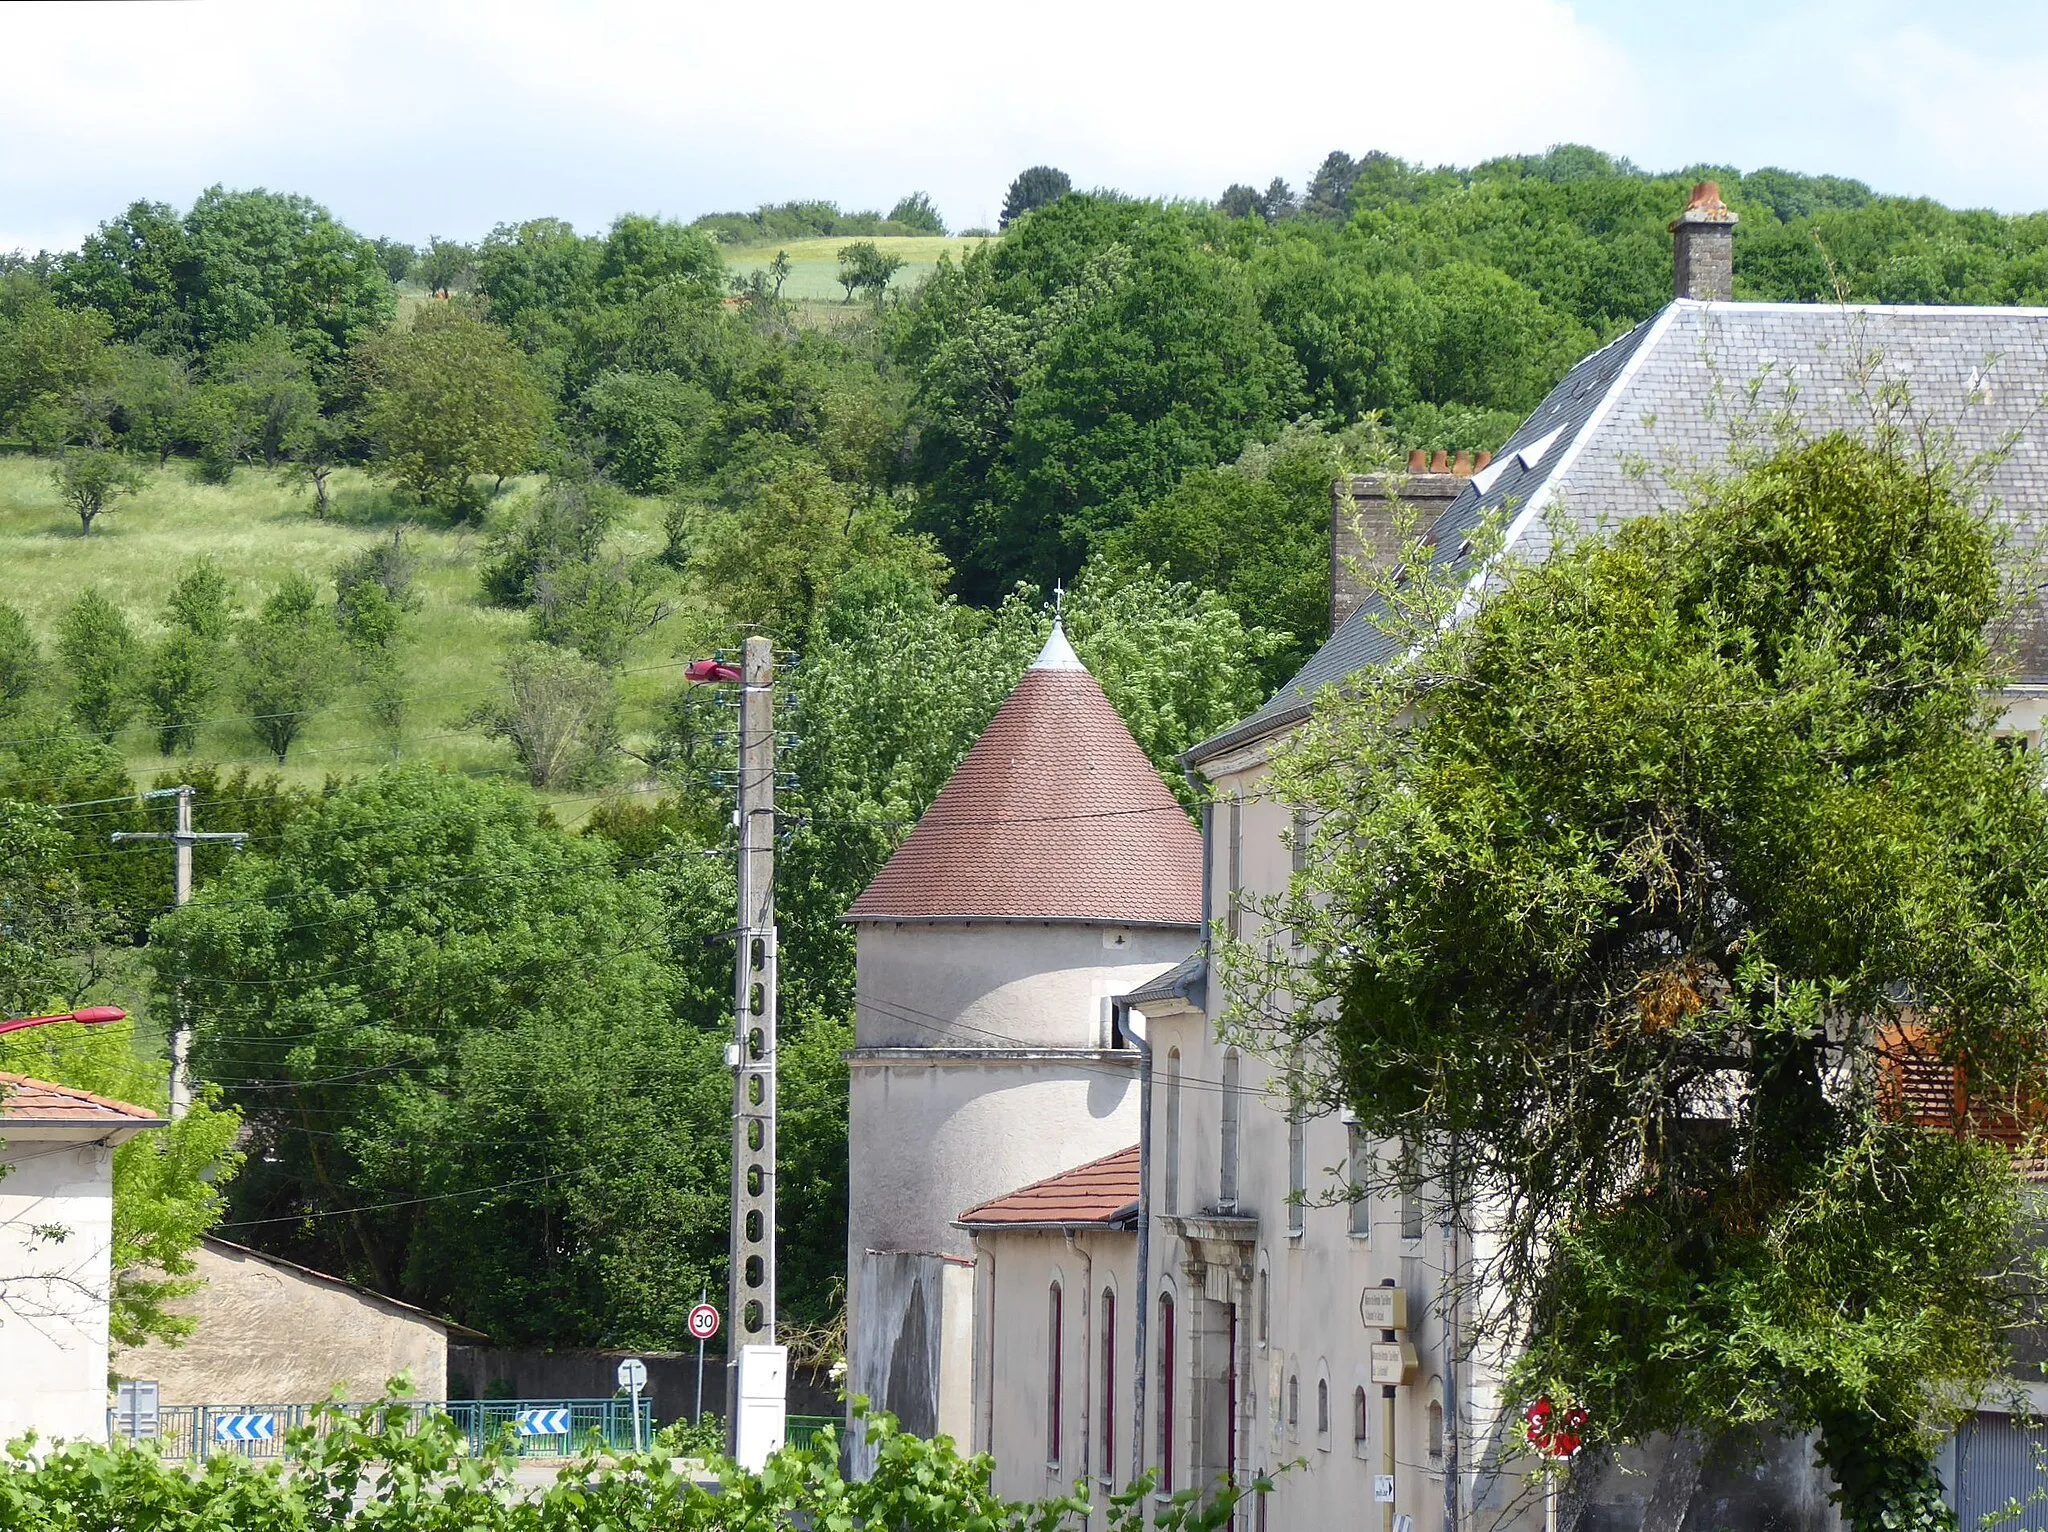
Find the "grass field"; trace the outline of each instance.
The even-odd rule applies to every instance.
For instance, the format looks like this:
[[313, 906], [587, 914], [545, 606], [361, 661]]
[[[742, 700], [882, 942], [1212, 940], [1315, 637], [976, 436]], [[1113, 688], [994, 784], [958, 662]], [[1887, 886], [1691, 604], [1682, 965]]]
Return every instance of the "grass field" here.
[[[744, 276], [756, 270], [765, 270], [779, 250], [788, 252], [793, 268], [783, 287], [783, 297], [814, 302], [844, 300], [844, 290], [837, 281], [838, 251], [860, 236], [798, 240], [760, 246], [736, 247], [725, 251], [726, 266], [736, 275]], [[906, 263], [894, 281], [905, 287], [933, 269], [944, 254], [957, 260], [984, 240], [935, 236], [882, 238], [872, 240], [882, 251], [900, 256]]]
[[[524, 613], [483, 604], [477, 578], [480, 534], [398, 504], [387, 490], [357, 471], [342, 470], [331, 483], [335, 509], [327, 521], [315, 519], [311, 494], [298, 494], [264, 470], [244, 469], [227, 487], [199, 484], [184, 463], [149, 473], [141, 493], [115, 502], [86, 538], [56, 495], [45, 458], [0, 456], [0, 597], [20, 608], [51, 658], [58, 620], [80, 590], [94, 584], [125, 610], [142, 638], [157, 637], [167, 591], [195, 558], [211, 555], [235, 584], [243, 610], [252, 611], [291, 569], [324, 582], [339, 561], [402, 526], [419, 560], [416, 590], [421, 598], [405, 651], [410, 715], [398, 747], [402, 758], [432, 760], [467, 773], [523, 780], [507, 746], [461, 726], [464, 715], [496, 694], [505, 650], [528, 632]], [[391, 756], [354, 687], [343, 686], [293, 746], [283, 776], [301, 784], [373, 770]], [[638, 642], [621, 679], [629, 735], [678, 681], [672, 640], [660, 628]], [[242, 708], [224, 692], [212, 705], [218, 719], [203, 729], [196, 759], [270, 770], [276, 763], [236, 715]], [[138, 720], [116, 739], [137, 779], [146, 782], [176, 763], [158, 755], [149, 728]], [[638, 499], [618, 537], [622, 543], [649, 553], [662, 546], [661, 502]], [[545, 794], [568, 823], [586, 816], [597, 794]], [[507, 485], [502, 506], [533, 487], [517, 481]]]

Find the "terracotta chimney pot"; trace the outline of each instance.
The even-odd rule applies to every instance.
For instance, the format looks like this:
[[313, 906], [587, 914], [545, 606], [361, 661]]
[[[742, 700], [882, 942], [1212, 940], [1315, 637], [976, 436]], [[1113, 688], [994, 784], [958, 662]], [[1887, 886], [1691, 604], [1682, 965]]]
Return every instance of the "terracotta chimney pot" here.
[[1445, 450], [1439, 449], [1435, 453], [1430, 466], [1430, 470], [1435, 473], [1442, 474], [1449, 471], [1449, 459], [1448, 454]]
[[1492, 455], [1490, 451], [1482, 449], [1477, 454], [1474, 471], [1482, 471], [1489, 466], [1492, 460]]
[[1470, 451], [1461, 449], [1457, 454], [1453, 471], [1460, 476], [1470, 476], [1474, 471], [1472, 455]]
[[1409, 455], [1408, 468], [1410, 473], [1422, 473], [1428, 469], [1428, 454], [1423, 448], [1412, 449]]

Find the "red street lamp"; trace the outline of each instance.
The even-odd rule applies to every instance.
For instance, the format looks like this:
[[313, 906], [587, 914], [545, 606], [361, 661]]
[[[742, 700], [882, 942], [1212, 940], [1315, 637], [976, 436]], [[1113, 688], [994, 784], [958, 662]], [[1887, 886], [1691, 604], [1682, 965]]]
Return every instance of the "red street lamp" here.
[[95, 1006], [62, 1013], [0, 1020], [0, 1034], [53, 1023], [74, 1022], [85, 1025], [97, 1025], [126, 1019], [127, 1013], [121, 1008], [110, 1006]]

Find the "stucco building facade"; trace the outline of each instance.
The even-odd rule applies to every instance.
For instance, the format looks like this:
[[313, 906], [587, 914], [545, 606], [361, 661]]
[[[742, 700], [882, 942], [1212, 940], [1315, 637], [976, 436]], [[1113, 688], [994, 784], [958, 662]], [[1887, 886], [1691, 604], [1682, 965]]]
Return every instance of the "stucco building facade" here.
[[112, 1269], [112, 1150], [139, 1133], [165, 1124], [151, 1110], [13, 1074], [0, 1074], [0, 1443], [31, 1431], [44, 1440], [105, 1439]]

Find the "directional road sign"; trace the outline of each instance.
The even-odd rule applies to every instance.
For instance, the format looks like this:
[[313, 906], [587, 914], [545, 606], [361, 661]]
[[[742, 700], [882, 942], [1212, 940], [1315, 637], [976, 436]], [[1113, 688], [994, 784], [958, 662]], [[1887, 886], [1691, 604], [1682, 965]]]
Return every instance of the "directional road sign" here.
[[213, 1423], [213, 1435], [216, 1442], [272, 1441], [276, 1434], [276, 1416], [268, 1413], [239, 1413], [217, 1416]]
[[567, 1407], [526, 1408], [517, 1413], [514, 1424], [515, 1432], [522, 1436], [564, 1436], [570, 1433], [571, 1412]]
[[720, 1327], [720, 1316], [718, 1310], [708, 1303], [701, 1302], [689, 1312], [687, 1323], [690, 1334], [700, 1341], [707, 1341], [717, 1335]]

